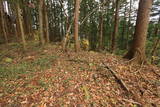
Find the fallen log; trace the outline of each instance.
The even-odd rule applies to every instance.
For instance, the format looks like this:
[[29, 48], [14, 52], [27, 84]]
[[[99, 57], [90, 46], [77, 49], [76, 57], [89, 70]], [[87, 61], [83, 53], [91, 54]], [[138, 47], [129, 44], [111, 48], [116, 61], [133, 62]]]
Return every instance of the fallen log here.
[[113, 70], [107, 65], [103, 63], [104, 67], [105, 68], [109, 70], [113, 75], [116, 79], [119, 84], [120, 84], [122, 88], [126, 90], [128, 92], [130, 92], [129, 88], [128, 88], [124, 82], [117, 74], [114, 70]]
[[119, 77], [117, 73], [109, 67], [109, 66], [102, 62], [104, 68], [105, 68], [110, 71], [117, 81], [126, 92], [127, 90], [127, 93], [133, 96], [136, 101], [140, 101], [142, 103], [137, 103], [137, 105], [141, 107], [143, 105], [143, 101], [135, 94], [130, 90], [129, 89], [123, 80]]

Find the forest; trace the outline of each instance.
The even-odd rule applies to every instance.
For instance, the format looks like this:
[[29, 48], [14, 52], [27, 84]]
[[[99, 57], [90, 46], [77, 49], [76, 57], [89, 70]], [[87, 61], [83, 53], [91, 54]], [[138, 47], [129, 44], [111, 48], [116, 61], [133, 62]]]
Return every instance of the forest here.
[[0, 107], [160, 107], [160, 0], [0, 0]]

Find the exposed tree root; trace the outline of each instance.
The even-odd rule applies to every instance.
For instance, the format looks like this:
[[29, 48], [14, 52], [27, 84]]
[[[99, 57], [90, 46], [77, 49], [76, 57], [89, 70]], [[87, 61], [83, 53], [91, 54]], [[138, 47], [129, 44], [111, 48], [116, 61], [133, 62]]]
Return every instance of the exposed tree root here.
[[136, 65], [136, 63], [140, 64], [144, 64], [147, 63], [146, 57], [145, 54], [140, 51], [140, 49], [135, 49], [137, 50], [130, 50], [123, 58], [129, 59], [129, 61], [127, 62], [131, 63], [135, 63]]

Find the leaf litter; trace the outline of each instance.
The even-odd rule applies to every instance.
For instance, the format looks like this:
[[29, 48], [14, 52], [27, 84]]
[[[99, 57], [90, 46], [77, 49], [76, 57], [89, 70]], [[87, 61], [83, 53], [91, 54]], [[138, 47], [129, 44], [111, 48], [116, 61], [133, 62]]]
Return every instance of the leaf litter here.
[[[38, 69], [36, 72], [30, 72], [26, 74], [20, 74], [17, 79], [13, 79], [6, 80], [1, 82], [0, 93], [0, 107], [121, 107], [136, 107], [140, 106], [153, 107], [160, 107], [160, 68], [152, 65], [134, 65], [128, 64], [126, 60], [123, 59], [118, 56], [112, 55], [108, 53], [101, 53], [90, 51], [92, 52], [82, 51], [76, 54], [72, 49], [66, 52], [62, 52], [60, 47], [56, 45], [52, 46], [49, 46], [41, 50], [41, 52], [38, 51], [37, 53], [33, 51], [28, 52], [26, 56], [22, 57], [21, 59], [17, 56], [18, 61], [26, 60], [32, 62], [39, 58], [38, 54], [52, 56], [52, 55], [59, 56], [50, 63], [49, 63], [51, 67], [49, 69], [42, 71]], [[115, 72], [119, 79], [124, 82], [129, 91], [130, 92], [125, 91], [117, 80], [109, 70], [105, 68], [103, 64], [105, 64], [111, 69]]]

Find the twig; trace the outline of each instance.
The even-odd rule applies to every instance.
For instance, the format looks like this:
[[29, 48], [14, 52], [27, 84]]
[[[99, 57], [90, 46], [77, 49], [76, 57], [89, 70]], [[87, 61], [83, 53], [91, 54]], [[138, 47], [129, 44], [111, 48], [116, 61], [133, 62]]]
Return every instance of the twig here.
[[136, 57], [135, 57], [131, 59], [125, 62], [128, 63], [126, 64], [130, 63], [136, 59]]
[[153, 73], [157, 75], [159, 78], [160, 76], [160, 74], [155, 71], [153, 67], [152, 68]]
[[141, 104], [132, 100], [124, 99], [125, 98], [121, 99], [127, 102], [128, 102], [142, 106], [141, 105]]
[[64, 8], [63, 1], [61, 0], [59, 2], [64, 12], [64, 14], [66, 17], [67, 19], [68, 17], [68, 16], [66, 12], [66, 9]]
[[106, 67], [113, 75], [117, 80], [120, 85], [128, 92], [130, 92], [129, 88], [128, 88], [122, 79], [120, 79], [120, 78], [116, 73], [116, 72], [112, 70], [109, 66], [103, 63], [105, 69]]
[[85, 60], [75, 59], [70, 59], [66, 61], [78, 62], [79, 63], [89, 64], [89, 62]]
[[0, 60], [5, 56], [9, 54], [11, 54], [9, 53], [16, 49], [17, 48], [12, 48], [12, 49], [5, 51], [0, 55]]
[[156, 75], [160, 77], [160, 73], [159, 75], [155, 70], [152, 70]]
[[144, 60], [140, 66], [139, 70], [136, 71], [135, 74], [141, 71], [144, 64]]
[[92, 15], [92, 13], [93, 13], [100, 7], [97, 7], [91, 11], [82, 21], [80, 24], [81, 26], [83, 24], [90, 15]]
[[[129, 90], [129, 89], [122, 79], [119, 79], [121, 78], [117, 75], [115, 71], [114, 71], [107, 65], [103, 62], [102, 62], [104, 66], [104, 68], [108, 69], [113, 75], [117, 80], [119, 84], [120, 84], [122, 88], [126, 90], [128, 93], [129, 94], [133, 96], [135, 100], [142, 102], [142, 100], [135, 94], [134, 94], [132, 90]], [[143, 104], [138, 103], [139, 106], [140, 104], [140, 106]]]
[[[86, 19], [96, 11], [98, 11], [96, 10], [100, 7], [99, 6], [95, 8], [85, 17], [84, 17], [80, 24], [81, 26], [86, 20]], [[99, 5], [102, 6], [107, 2], [104, 2]]]

